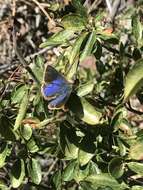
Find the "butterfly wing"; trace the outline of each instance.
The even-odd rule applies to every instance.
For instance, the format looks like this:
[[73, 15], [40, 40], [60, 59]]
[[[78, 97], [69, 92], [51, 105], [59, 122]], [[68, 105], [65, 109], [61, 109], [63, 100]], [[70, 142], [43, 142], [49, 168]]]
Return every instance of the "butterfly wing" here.
[[66, 91], [68, 90], [65, 91], [60, 94], [53, 100], [49, 103], [48, 108], [51, 109], [59, 109], [64, 106], [68, 99], [71, 93], [71, 91]]
[[51, 66], [47, 66], [45, 70], [44, 78], [44, 82], [41, 89], [43, 95], [45, 99], [49, 100], [53, 99], [49, 104], [48, 108], [49, 107], [51, 109], [57, 109], [66, 103], [67, 100], [71, 93], [72, 89], [71, 83], [70, 85], [67, 80]]

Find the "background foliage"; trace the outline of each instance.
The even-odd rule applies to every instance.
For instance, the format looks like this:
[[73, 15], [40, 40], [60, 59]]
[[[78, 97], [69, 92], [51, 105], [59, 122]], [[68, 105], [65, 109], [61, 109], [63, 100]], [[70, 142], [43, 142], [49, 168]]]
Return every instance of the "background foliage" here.
[[[77, 0], [67, 1], [38, 1], [34, 0], [24, 1], [19, 1], [4, 1], [1, 3], [0, 28], [1, 32], [0, 37], [1, 49], [0, 76], [0, 156], [0, 189], [4, 190], [11, 189], [62, 189], [71, 190], [75, 189], [84, 190], [112, 190], [117, 189], [130, 190], [139, 190], [143, 189], [143, 121], [143, 109], [142, 105], [143, 99], [142, 83], [143, 79], [143, 26], [142, 22], [143, 10], [143, 1], [101, 1], [83, 1]], [[44, 67], [46, 62], [53, 65], [58, 71], [62, 73], [69, 82], [79, 80], [78, 84], [73, 87], [73, 91], [67, 103], [68, 111], [58, 110], [51, 111], [47, 109], [48, 102], [43, 99], [40, 88], [43, 80]], [[22, 55], [25, 59], [27, 65], [19, 60], [13, 47], [12, 29], [16, 31], [17, 46]], [[40, 83], [35, 82], [36, 79]]]

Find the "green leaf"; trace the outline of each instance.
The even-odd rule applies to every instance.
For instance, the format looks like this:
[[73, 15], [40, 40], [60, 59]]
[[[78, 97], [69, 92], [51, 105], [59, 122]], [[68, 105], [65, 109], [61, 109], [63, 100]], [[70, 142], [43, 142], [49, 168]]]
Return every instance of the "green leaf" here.
[[34, 153], [38, 151], [39, 149], [39, 148], [36, 143], [34, 139], [32, 138], [28, 141], [27, 146], [28, 150], [32, 153]]
[[22, 100], [24, 96], [26, 91], [27, 91], [27, 86], [25, 85], [20, 86], [22, 85], [20, 85], [16, 87], [12, 93], [12, 97], [11, 100], [12, 98], [12, 103], [20, 103]]
[[82, 85], [78, 88], [77, 95], [81, 97], [85, 96], [92, 92], [95, 84], [92, 82], [94, 81], [90, 82], [89, 82], [83, 85]]
[[110, 161], [108, 166], [108, 170], [111, 176], [112, 176], [117, 179], [119, 178], [123, 175], [124, 171], [124, 166], [123, 161], [121, 157], [118, 157], [114, 158]]
[[75, 115], [76, 116], [86, 123], [90, 125], [96, 125], [102, 122], [101, 120], [100, 122], [102, 115], [102, 114], [100, 110], [94, 106], [91, 105], [85, 98], [76, 96], [77, 95], [72, 94], [70, 97], [67, 105], [69, 108]]
[[81, 0], [72, 0], [72, 4], [75, 8], [77, 13], [84, 17], [88, 16], [87, 15], [87, 12], [85, 7], [81, 4]]
[[43, 79], [44, 65], [44, 61], [43, 57], [39, 56], [37, 56], [35, 61], [34, 62], [30, 64], [30, 66], [34, 74], [38, 80], [42, 83]]
[[32, 182], [38, 185], [39, 184], [40, 184], [42, 177], [40, 164], [39, 163], [36, 159], [32, 158], [28, 163], [28, 172], [30, 179], [31, 177]]
[[130, 189], [133, 190], [143, 190], [142, 184], [141, 186], [137, 185], [135, 185]]
[[80, 98], [82, 106], [83, 112], [83, 116], [81, 116], [78, 114], [79, 117], [86, 123], [91, 125], [95, 125], [100, 123], [100, 120], [102, 116], [102, 113], [99, 111], [93, 106], [85, 99], [83, 98], [84, 97]]
[[119, 184], [121, 183], [119, 183], [112, 177], [108, 174], [106, 173], [101, 173], [103, 174], [92, 175], [87, 177], [85, 180], [86, 181], [91, 183], [91, 186], [94, 190], [94, 187], [104, 187], [105, 190], [105, 187], [111, 187], [112, 189], [113, 190], [124, 190], [129, 187], [124, 183]]
[[70, 67], [69, 65], [70, 68], [66, 75], [67, 80], [72, 80], [75, 75], [77, 71], [78, 63], [79, 60], [78, 60], [80, 52], [80, 50], [82, 43], [85, 38], [87, 34], [87, 32], [83, 32], [85, 33], [80, 34], [79, 38], [77, 38], [73, 45], [73, 47], [70, 53], [69, 58], [69, 63]]
[[0, 132], [1, 136], [5, 138], [6, 139], [4, 140], [15, 141], [16, 137], [15, 133], [13, 132], [11, 124], [8, 118], [3, 116], [0, 118]]
[[80, 165], [83, 166], [87, 164], [92, 158], [94, 155], [93, 153], [89, 153], [84, 151], [81, 149], [79, 151], [78, 158]]
[[67, 159], [71, 160], [72, 159], [76, 159], [78, 156], [78, 137], [76, 135], [75, 131], [72, 129], [68, 127], [66, 127], [63, 123], [60, 129], [60, 144], [63, 152], [66, 158]]
[[61, 21], [64, 28], [68, 30], [79, 31], [83, 30], [83, 28], [84, 30], [87, 24], [87, 19], [86, 19], [83, 17], [77, 14], [72, 13], [74, 14], [65, 15], [62, 19], [62, 21]]
[[58, 171], [56, 171], [52, 177], [52, 180], [54, 184], [56, 190], [61, 190], [62, 181], [62, 177], [61, 172], [59, 169]]
[[72, 51], [70, 53], [69, 61], [70, 65], [74, 63], [73, 62], [75, 59], [78, 54], [79, 56], [81, 46], [83, 42], [83, 41], [87, 35], [87, 32], [84, 32], [80, 34], [79, 38], [77, 38], [73, 45]]
[[82, 139], [80, 143], [78, 157], [78, 159], [80, 166], [83, 166], [87, 164], [88, 162], [89, 164], [89, 162], [95, 154], [96, 147], [93, 141], [94, 141], [92, 138], [87, 135], [87, 136], [85, 135]]
[[49, 46], [54, 46], [62, 44], [62, 45], [66, 42], [73, 37], [74, 33], [74, 30], [63, 30], [55, 34], [50, 37], [49, 37], [47, 41], [41, 44], [40, 43], [40, 48], [43, 48]]
[[27, 109], [29, 100], [29, 96], [28, 89], [27, 92], [26, 90], [22, 100], [20, 104], [18, 115], [17, 114], [16, 120], [14, 126], [14, 131], [18, 129], [20, 127], [21, 123], [25, 116]]
[[140, 175], [143, 176], [143, 163], [133, 162], [129, 162], [131, 163], [127, 163], [127, 165], [131, 170]]
[[133, 51], [133, 55], [132, 55], [134, 60], [136, 61], [140, 59], [141, 59], [142, 55], [140, 49], [139, 48], [135, 48]]
[[77, 165], [77, 161], [73, 160], [72, 161], [68, 163], [68, 164], [64, 170], [62, 174], [62, 180], [65, 181], [71, 181], [74, 177], [74, 172], [75, 168]]
[[12, 168], [11, 175], [11, 179], [12, 187], [14, 188], [18, 188], [23, 182], [23, 180], [25, 176], [25, 164], [23, 160], [24, 159], [20, 159], [18, 160], [14, 163], [14, 164]]
[[24, 125], [22, 125], [21, 128], [21, 134], [24, 138], [25, 140], [29, 140], [31, 138], [32, 134], [32, 129], [30, 125], [26, 124]]
[[96, 41], [96, 31], [93, 30], [90, 34], [86, 44], [82, 53], [80, 57], [80, 63], [82, 61], [88, 56], [92, 53], [93, 48]]
[[11, 189], [2, 182], [4, 181], [0, 181], [0, 189], [3, 190], [9, 190]]
[[143, 59], [140, 59], [140, 61], [139, 59], [128, 73], [126, 77], [125, 85], [124, 94], [124, 101], [126, 101], [140, 89], [143, 85]]
[[6, 143], [2, 145], [0, 149], [0, 168], [1, 168], [5, 165], [5, 161], [7, 154], [8, 150], [9, 152], [8, 145], [7, 143]]
[[135, 38], [137, 43], [139, 44], [137, 45], [142, 45], [143, 42], [142, 37], [142, 33], [143, 29], [142, 25], [140, 21], [139, 15], [138, 14], [134, 14], [132, 17], [132, 32]]
[[143, 160], [143, 150], [142, 152], [143, 148], [143, 140], [137, 140], [136, 143], [131, 146], [129, 152], [129, 158], [136, 160]]
[[74, 176], [74, 180], [78, 183], [83, 180], [87, 178], [86, 177], [89, 175], [90, 169], [90, 163], [86, 165], [81, 167], [79, 164], [75, 167]]

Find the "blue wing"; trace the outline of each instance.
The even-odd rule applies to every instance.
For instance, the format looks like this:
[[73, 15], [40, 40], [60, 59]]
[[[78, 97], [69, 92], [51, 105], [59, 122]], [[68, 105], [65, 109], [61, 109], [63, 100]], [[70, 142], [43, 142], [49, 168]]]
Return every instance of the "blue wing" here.
[[64, 104], [65, 106], [65, 104], [67, 101], [71, 93], [72, 92], [67, 91], [65, 94], [64, 92], [58, 96], [53, 100], [49, 103], [48, 108], [51, 109], [56, 109], [61, 108]]
[[44, 83], [41, 88], [42, 93], [44, 97], [44, 98], [48, 100], [53, 99], [49, 104], [49, 106], [47, 106], [51, 109], [55, 109], [58, 108], [63, 105], [65, 104], [71, 93], [72, 89], [72, 87], [70, 83], [59, 73], [51, 66], [47, 66], [45, 70], [44, 79]]
[[46, 96], [46, 97], [55, 95], [61, 92], [64, 84], [64, 86], [67, 86], [67, 84], [60, 78], [55, 80], [49, 84], [47, 84], [43, 85], [42, 91], [43, 91], [44, 96]]

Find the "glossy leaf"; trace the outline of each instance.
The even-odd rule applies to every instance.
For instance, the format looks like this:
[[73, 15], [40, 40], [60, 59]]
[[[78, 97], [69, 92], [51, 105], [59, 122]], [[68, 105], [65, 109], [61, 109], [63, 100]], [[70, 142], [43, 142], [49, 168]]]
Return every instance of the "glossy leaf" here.
[[69, 181], [73, 179], [74, 177], [74, 172], [76, 165], [77, 167], [77, 162], [78, 161], [74, 160], [69, 163], [68, 164], [65, 169], [64, 169], [62, 173], [62, 177], [63, 181]]
[[0, 149], [0, 168], [2, 168], [5, 164], [5, 160], [7, 155], [8, 149], [8, 144], [3, 144]]
[[25, 164], [23, 159], [19, 159], [21, 160], [17, 160], [14, 164], [12, 168], [11, 175], [11, 179], [12, 187], [14, 188], [18, 188], [23, 182], [23, 180], [25, 176]]
[[129, 156], [131, 159], [138, 160], [143, 160], [143, 150], [142, 152], [143, 148], [143, 140], [137, 140], [139, 141], [135, 141], [137, 142], [131, 146], [129, 152]]
[[112, 189], [113, 190], [117, 190], [115, 189], [122, 190], [123, 190], [128, 187], [125, 183], [120, 184], [112, 177], [108, 174], [107, 173], [103, 173], [101, 174], [88, 176], [86, 179], [86, 181], [91, 183], [91, 186], [94, 190], [94, 187], [102, 187], [106, 188], [107, 187], [111, 187]]
[[16, 132], [15, 134], [12, 128], [11, 124], [7, 118], [7, 117], [2, 116], [0, 119], [0, 133], [2, 137], [4, 137], [5, 140], [11, 141], [15, 141], [16, 137]]
[[140, 89], [143, 85], [143, 74], [142, 76], [143, 70], [143, 59], [140, 59], [140, 61], [139, 59], [128, 73], [126, 77], [125, 84], [124, 97], [124, 101], [126, 101]]
[[71, 111], [75, 114], [75, 116], [79, 118], [86, 123], [90, 125], [96, 125], [100, 123], [101, 122], [103, 121], [100, 121], [102, 116], [102, 115], [101, 111], [94, 106], [89, 103], [85, 98], [76, 96], [75, 94], [72, 94], [71, 97], [70, 97], [67, 105]]
[[85, 17], [87, 16], [86, 8], [82, 5], [81, 0], [72, 0], [72, 4], [75, 8], [77, 13], [82, 16]]
[[142, 37], [142, 32], [143, 30], [142, 25], [140, 21], [139, 15], [138, 14], [134, 14], [132, 17], [132, 32], [137, 42], [137, 43], [141, 45], [141, 42], [143, 42]]
[[96, 110], [96, 108], [90, 104], [87, 100], [82, 97], [83, 98], [80, 98], [82, 106], [83, 112], [83, 116], [77, 115], [86, 123], [92, 125], [96, 125], [100, 123], [100, 120], [102, 116], [102, 113], [100, 111]]
[[89, 153], [84, 151], [81, 149], [80, 148], [78, 155], [78, 159], [81, 166], [84, 166], [85, 165], [91, 160], [94, 155], [93, 153]]
[[142, 190], [142, 188], [143, 190], [142, 185], [141, 186], [137, 185], [135, 185], [130, 189], [133, 190]]
[[41, 44], [40, 43], [40, 48], [43, 48], [48, 46], [52, 46], [59, 45], [64, 43], [68, 40], [72, 38], [74, 34], [74, 30], [63, 30], [59, 32], [48, 38], [48, 40], [44, 42]]
[[87, 32], [84, 32], [80, 34], [79, 38], [77, 38], [73, 45], [72, 51], [70, 53], [69, 61], [70, 65], [74, 63], [73, 61], [75, 60], [76, 56], [80, 53], [80, 49], [84, 39], [85, 39], [85, 38], [87, 34]]
[[127, 163], [127, 165], [131, 170], [140, 175], [143, 176], [143, 163], [134, 162], [131, 162]]
[[80, 62], [84, 60], [86, 57], [92, 53], [93, 47], [96, 41], [96, 31], [93, 30], [90, 34], [85, 46], [85, 47], [80, 57]]
[[9, 190], [11, 189], [7, 186], [1, 181], [0, 182], [0, 189], [3, 190]]
[[29, 140], [31, 138], [32, 134], [32, 130], [31, 126], [27, 124], [28, 125], [22, 125], [21, 128], [21, 135], [23, 136], [25, 140]]
[[113, 176], [113, 177], [118, 179], [119, 178], [123, 175], [124, 171], [124, 166], [123, 161], [121, 157], [115, 157], [117, 158], [113, 158], [110, 162], [108, 166], [108, 170], [111, 176]]
[[80, 31], [84, 29], [85, 29], [87, 22], [87, 20], [83, 17], [77, 14], [71, 14], [64, 16], [62, 19], [62, 24], [65, 29], [69, 30]]
[[20, 126], [22, 122], [22, 121], [24, 118], [27, 110], [29, 99], [28, 91], [26, 91], [20, 104], [18, 113], [16, 119], [14, 126], [14, 130], [17, 130]]
[[38, 160], [37, 160], [33, 158], [29, 161], [28, 166], [28, 172], [30, 179], [31, 177], [32, 182], [38, 185], [41, 181], [42, 177], [40, 164], [39, 164]]
[[69, 63], [70, 67], [69, 65], [70, 68], [66, 75], [67, 80], [69, 80], [69, 81], [73, 79], [77, 72], [78, 63], [79, 59], [78, 61], [79, 58], [80, 50], [82, 43], [85, 38], [87, 34], [86, 32], [85, 32], [81, 34], [79, 38], [76, 38], [78, 39], [74, 42], [73, 47], [69, 55]]
[[85, 96], [92, 92], [95, 84], [92, 82], [94, 81], [90, 82], [89, 82], [83, 85], [82, 85], [78, 88], [77, 95], [81, 97]]
[[12, 94], [12, 103], [20, 103], [22, 100], [24, 96], [26, 91], [27, 91], [27, 86], [25, 85], [20, 86], [22, 85], [18, 86], [14, 89], [14, 90]]
[[75, 133], [76, 132], [63, 125], [60, 130], [60, 144], [65, 157], [65, 158], [70, 160], [72, 159], [76, 159], [78, 156], [78, 151], [79, 149], [77, 145], [78, 145], [78, 138]]
[[86, 178], [89, 174], [90, 170], [90, 164], [88, 164], [82, 167], [79, 165], [78, 164], [75, 168], [74, 175], [74, 180], [78, 183], [81, 181], [85, 180]]
[[54, 184], [55, 189], [57, 190], [61, 190], [62, 182], [62, 178], [61, 171], [59, 170], [57, 171], [56, 171], [52, 177], [52, 181]]
[[38, 151], [39, 149], [39, 148], [36, 143], [34, 139], [32, 138], [28, 141], [27, 146], [28, 150], [32, 153], [34, 153]]

